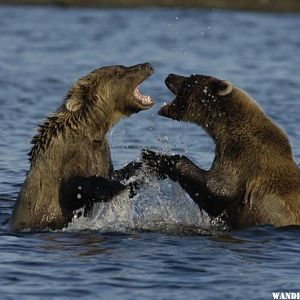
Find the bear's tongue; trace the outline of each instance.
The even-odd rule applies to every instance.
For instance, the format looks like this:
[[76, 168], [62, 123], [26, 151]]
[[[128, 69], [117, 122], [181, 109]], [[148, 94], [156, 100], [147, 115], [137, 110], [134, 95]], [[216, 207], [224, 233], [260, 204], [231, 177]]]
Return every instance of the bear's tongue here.
[[142, 102], [142, 104], [147, 105], [152, 104], [153, 102], [153, 101], [150, 96], [146, 96], [141, 94], [139, 90], [140, 85], [139, 85], [135, 88], [134, 92], [134, 96], [137, 97], [135, 98]]

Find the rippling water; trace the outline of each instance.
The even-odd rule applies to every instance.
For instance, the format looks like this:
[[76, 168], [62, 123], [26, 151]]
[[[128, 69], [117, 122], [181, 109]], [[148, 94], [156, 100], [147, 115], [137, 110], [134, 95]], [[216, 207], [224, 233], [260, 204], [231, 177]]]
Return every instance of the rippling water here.
[[[261, 14], [171, 9], [111, 10], [0, 7], [0, 154], [0, 267], [0, 299], [70, 299], [74, 297], [88, 299], [218, 299], [225, 297], [232, 299], [272, 299], [272, 291], [300, 291], [300, 230], [296, 227], [280, 229], [264, 226], [231, 232], [216, 230], [179, 189], [168, 181], [158, 188], [154, 186], [134, 201], [143, 209], [140, 221], [133, 218], [130, 204], [119, 199], [123, 214], [116, 212], [117, 207], [99, 208], [104, 219], [92, 220], [76, 220], [66, 231], [13, 234], [8, 231], [7, 224], [14, 202], [29, 166], [26, 155], [30, 148], [29, 142], [39, 122], [58, 107], [71, 83], [82, 75], [99, 66], [113, 64], [129, 65], [149, 61], [154, 65], [156, 72], [142, 88], [143, 92], [152, 95], [157, 101], [156, 107], [119, 123], [110, 134], [114, 163], [117, 168], [136, 158], [144, 147], [149, 146], [166, 151], [185, 154], [197, 161], [203, 168], [208, 168], [213, 158], [213, 143], [197, 126], [177, 123], [157, 116], [156, 111], [164, 101], [172, 99], [162, 80], [171, 72], [186, 74], [197, 73], [214, 75], [232, 81], [252, 94], [266, 111], [289, 134], [296, 160], [300, 161], [300, 98], [300, 15]], [[152, 232], [142, 232], [136, 228], [138, 224]], [[178, 221], [188, 225], [179, 227]]]

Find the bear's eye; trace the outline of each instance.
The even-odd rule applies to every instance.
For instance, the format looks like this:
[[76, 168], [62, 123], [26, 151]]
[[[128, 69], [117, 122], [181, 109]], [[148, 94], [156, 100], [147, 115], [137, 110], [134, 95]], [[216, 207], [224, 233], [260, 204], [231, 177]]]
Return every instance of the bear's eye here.
[[120, 71], [117, 71], [115, 75], [117, 79], [120, 79], [124, 77], [124, 72]]

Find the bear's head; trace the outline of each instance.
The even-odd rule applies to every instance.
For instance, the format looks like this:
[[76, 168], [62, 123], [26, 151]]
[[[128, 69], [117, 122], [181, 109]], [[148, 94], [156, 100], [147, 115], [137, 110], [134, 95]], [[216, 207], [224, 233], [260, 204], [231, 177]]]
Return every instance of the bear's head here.
[[199, 125], [205, 125], [217, 111], [219, 112], [224, 111], [225, 104], [233, 90], [233, 85], [228, 81], [224, 81], [210, 76], [200, 75], [193, 75], [189, 77], [174, 74], [170, 74], [165, 81], [166, 85], [176, 96], [172, 103], [164, 105], [159, 111], [159, 115], [182, 121], [186, 121], [200, 123]]
[[78, 136], [79, 135], [87, 136], [98, 139], [107, 133], [110, 128], [122, 118], [137, 112], [148, 109], [154, 105], [154, 101], [148, 96], [142, 95], [139, 91], [140, 84], [148, 78], [154, 71], [149, 62], [128, 67], [117, 65], [99, 68], [79, 79], [71, 88], [67, 94], [63, 105], [53, 114], [46, 119], [44, 123], [39, 126], [38, 133], [33, 137], [32, 142], [33, 146], [29, 156], [32, 163], [41, 149], [46, 150], [54, 139], [66, 134]]
[[139, 91], [140, 84], [148, 78], [154, 71], [152, 67], [149, 63], [145, 63], [127, 67], [120, 65], [109, 66], [96, 69], [87, 75], [79, 79], [71, 88], [66, 97], [64, 107], [69, 113], [82, 115], [87, 112], [87, 118], [104, 119], [110, 119], [111, 126], [121, 118], [125, 116], [129, 116], [133, 113], [148, 109], [153, 106], [154, 102], [149, 96], [142, 95]]
[[233, 108], [233, 94], [236, 90], [229, 81], [220, 80], [211, 76], [199, 75], [194, 75], [187, 77], [174, 74], [170, 74], [165, 81], [166, 85], [176, 96], [172, 103], [164, 105], [158, 112], [159, 115], [181, 121], [186, 121], [195, 123], [210, 131], [223, 117], [229, 110]]

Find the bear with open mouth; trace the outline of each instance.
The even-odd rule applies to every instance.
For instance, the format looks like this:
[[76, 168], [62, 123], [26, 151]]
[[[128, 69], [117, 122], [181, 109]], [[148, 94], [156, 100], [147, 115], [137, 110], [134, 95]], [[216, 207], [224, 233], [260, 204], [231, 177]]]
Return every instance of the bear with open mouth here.
[[81, 208], [88, 212], [95, 202], [108, 201], [115, 195], [125, 190], [132, 191], [133, 185], [128, 186], [121, 183], [123, 179], [128, 178], [140, 168], [141, 163], [133, 162], [118, 171], [113, 171], [110, 149], [106, 134], [120, 119], [149, 108], [153, 106], [154, 102], [149, 96], [142, 95], [139, 90], [139, 85], [155, 72], [149, 62], [129, 67], [118, 65], [99, 68], [78, 80], [69, 91], [62, 106], [41, 125], [36, 136], [32, 139], [33, 147], [29, 154], [31, 165], [25, 181], [22, 187], [15, 205], [10, 223], [12, 231], [25, 230], [61, 229], [71, 221], [74, 211]]
[[293, 158], [292, 150], [287, 135], [266, 115], [255, 101], [244, 91], [236, 87], [232, 83], [209, 76], [195, 75], [187, 77], [171, 74], [166, 78], [166, 85], [176, 96], [173, 102], [162, 107], [159, 111], [159, 115], [176, 120], [195, 123], [204, 129], [215, 142], [215, 157], [210, 170], [206, 171], [198, 167], [186, 157], [177, 155], [170, 156], [145, 150], [143, 154], [144, 161], [162, 175], [168, 175], [173, 181], [178, 181], [181, 186], [200, 207], [213, 217], [221, 216], [232, 228], [241, 228], [261, 224], [271, 224], [275, 226], [300, 225], [300, 171]]

